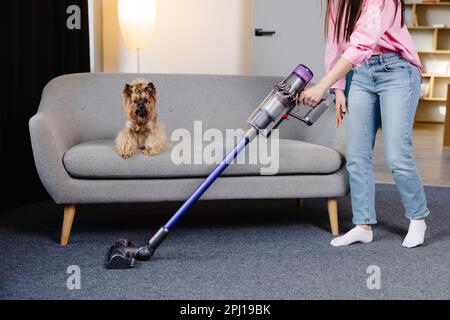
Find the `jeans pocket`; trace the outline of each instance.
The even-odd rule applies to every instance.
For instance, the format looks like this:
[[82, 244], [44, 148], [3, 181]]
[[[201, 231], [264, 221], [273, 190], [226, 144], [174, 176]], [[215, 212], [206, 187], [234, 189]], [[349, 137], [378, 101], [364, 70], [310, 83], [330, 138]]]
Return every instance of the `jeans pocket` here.
[[398, 71], [405, 70], [408, 68], [409, 64], [410, 63], [405, 60], [401, 59], [400, 60], [396, 60], [391, 62], [384, 63], [383, 66], [384, 70], [387, 72], [393, 72]]

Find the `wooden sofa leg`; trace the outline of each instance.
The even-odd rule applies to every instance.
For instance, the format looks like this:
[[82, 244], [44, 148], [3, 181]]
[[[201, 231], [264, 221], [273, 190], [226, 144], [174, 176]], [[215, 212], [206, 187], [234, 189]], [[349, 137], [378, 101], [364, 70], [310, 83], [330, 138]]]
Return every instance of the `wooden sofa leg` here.
[[66, 246], [68, 243], [72, 226], [72, 225], [74, 218], [76, 209], [76, 205], [74, 204], [70, 204], [72, 205], [66, 205], [64, 209], [64, 217], [61, 235], [60, 244], [62, 246]]
[[330, 223], [332, 233], [334, 236], [338, 236], [339, 234], [338, 213], [337, 199], [335, 198], [328, 198], [327, 200], [327, 204], [328, 212]]
[[301, 208], [304, 207], [304, 199], [302, 198], [298, 198], [296, 199], [297, 201], [297, 206]]

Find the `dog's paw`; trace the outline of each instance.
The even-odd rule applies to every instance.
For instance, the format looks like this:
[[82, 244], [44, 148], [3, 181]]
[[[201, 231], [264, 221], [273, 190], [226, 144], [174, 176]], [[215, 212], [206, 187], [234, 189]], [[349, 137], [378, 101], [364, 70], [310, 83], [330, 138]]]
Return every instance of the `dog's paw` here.
[[124, 159], [128, 159], [133, 155], [129, 154], [123, 153], [119, 153], [120, 156]]
[[[137, 145], [136, 140], [135, 140], [130, 132], [128, 127], [126, 127], [123, 131], [120, 132], [116, 138], [115, 143], [115, 147], [117, 152], [122, 158], [127, 159], [131, 157], [136, 151]], [[128, 122], [127, 125], [128, 126]]]
[[127, 153], [123, 153], [119, 152], [119, 155], [124, 159], [128, 159], [134, 154]]
[[120, 156], [125, 159], [127, 159], [133, 156], [135, 152], [136, 151], [131, 148], [129, 148], [123, 147], [125, 148], [118, 148], [117, 151]]
[[151, 148], [147, 147], [143, 150], [144, 155], [149, 156], [153, 156], [158, 154], [162, 151], [155, 148]]

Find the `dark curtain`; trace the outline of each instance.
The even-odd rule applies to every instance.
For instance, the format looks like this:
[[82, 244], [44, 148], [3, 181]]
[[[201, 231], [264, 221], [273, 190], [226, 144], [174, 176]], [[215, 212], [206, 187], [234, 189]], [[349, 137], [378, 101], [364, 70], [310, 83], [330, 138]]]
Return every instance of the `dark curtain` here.
[[[3, 60], [7, 71], [7, 76], [3, 78], [6, 84], [3, 93], [3, 101], [0, 111], [0, 149], [2, 153], [2, 190], [1, 213], [13, 207], [50, 198], [41, 184], [34, 165], [28, 127], [28, 120], [36, 113], [39, 103], [42, 90], [46, 83], [54, 77], [64, 74], [80, 72], [89, 72], [89, 47], [88, 14], [87, 0], [8, 0], [2, 2], [4, 19], [6, 28], [3, 33], [6, 38], [3, 43], [2, 50], [7, 58]], [[67, 8], [72, 5], [76, 5], [80, 9], [81, 28], [72, 30], [66, 27], [67, 20], [73, 13], [67, 13]]]

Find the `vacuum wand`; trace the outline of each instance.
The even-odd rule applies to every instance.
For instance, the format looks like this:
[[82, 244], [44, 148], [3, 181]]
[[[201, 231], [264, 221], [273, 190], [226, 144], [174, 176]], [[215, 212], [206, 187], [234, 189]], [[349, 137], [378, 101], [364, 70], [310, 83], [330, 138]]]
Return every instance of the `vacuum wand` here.
[[149, 241], [148, 246], [150, 249], [152, 255], [154, 251], [168, 235], [178, 221], [197, 201], [203, 194], [233, 161], [244, 148], [256, 137], [258, 133], [255, 129], [251, 128], [247, 132], [242, 140], [228, 153], [224, 159], [193, 193], [183, 204], [171, 218]]
[[272, 92], [268, 95], [247, 121], [251, 127], [247, 132], [242, 140], [228, 153], [224, 159], [183, 204], [164, 226], [151, 238], [146, 246], [136, 248], [129, 240], [119, 240], [110, 249], [107, 256], [106, 267], [110, 269], [123, 269], [133, 267], [135, 260], [139, 260], [144, 261], [149, 260], [159, 246], [167, 237], [176, 224], [181, 218], [198, 200], [249, 143], [259, 134], [269, 138], [272, 131], [284, 120], [290, 115], [302, 121], [308, 125], [312, 125], [320, 116], [334, 101], [334, 96], [331, 96], [326, 99], [318, 106], [312, 109], [304, 116], [300, 116], [292, 112], [296, 106], [299, 95], [313, 78], [313, 74], [305, 65], [299, 65], [286, 79], [276, 85]]

